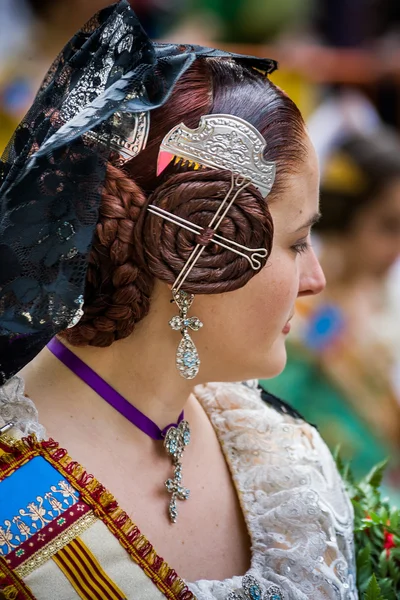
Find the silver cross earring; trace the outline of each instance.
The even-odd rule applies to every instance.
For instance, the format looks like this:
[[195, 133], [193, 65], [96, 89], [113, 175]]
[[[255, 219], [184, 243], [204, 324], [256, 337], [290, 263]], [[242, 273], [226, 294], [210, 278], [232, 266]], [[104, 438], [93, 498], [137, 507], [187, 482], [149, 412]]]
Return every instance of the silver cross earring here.
[[182, 289], [177, 292], [172, 290], [173, 299], [179, 308], [179, 315], [174, 316], [169, 323], [170, 327], [176, 331], [180, 331], [182, 335], [182, 339], [178, 346], [176, 356], [176, 367], [180, 375], [186, 379], [193, 379], [198, 374], [200, 361], [197, 349], [189, 334], [189, 330], [198, 331], [204, 324], [196, 317], [188, 317], [187, 313], [194, 300], [194, 295], [186, 293]]

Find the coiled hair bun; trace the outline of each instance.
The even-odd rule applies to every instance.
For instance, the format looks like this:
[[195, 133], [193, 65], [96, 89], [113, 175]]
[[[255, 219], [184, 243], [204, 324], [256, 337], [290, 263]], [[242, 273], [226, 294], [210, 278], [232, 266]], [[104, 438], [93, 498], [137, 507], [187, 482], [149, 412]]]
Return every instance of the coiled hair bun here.
[[[204, 245], [204, 250], [187, 277], [184, 286], [185, 291], [197, 294], [211, 294], [231, 291], [244, 286], [255, 273], [247, 259], [210, 241], [213, 232], [207, 229], [211, 221], [232, 185], [230, 172], [219, 170], [189, 171], [171, 176], [149, 197], [149, 203], [160, 207], [169, 212], [203, 228], [202, 234], [198, 235], [147, 211], [142, 216], [142, 221], [136, 229], [138, 238], [135, 246], [141, 249], [144, 263], [154, 277], [172, 284], [176, 279], [197, 243]], [[268, 256], [272, 248], [273, 232], [273, 223], [267, 204], [261, 194], [254, 186], [250, 185], [240, 192], [218, 229], [218, 234], [246, 247], [267, 249]], [[266, 263], [267, 257], [260, 260], [262, 266]]]

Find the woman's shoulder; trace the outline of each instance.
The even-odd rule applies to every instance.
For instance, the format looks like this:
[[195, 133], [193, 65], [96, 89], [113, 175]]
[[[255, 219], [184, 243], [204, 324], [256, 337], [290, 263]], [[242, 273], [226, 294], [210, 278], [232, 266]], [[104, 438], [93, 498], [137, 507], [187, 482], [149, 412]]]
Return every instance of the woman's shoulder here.
[[[195, 387], [195, 394], [208, 415], [223, 445], [234, 453], [235, 459], [248, 464], [251, 454], [257, 456], [257, 463], [261, 459], [265, 467], [273, 463], [276, 473], [285, 473], [292, 486], [296, 487], [300, 470], [307, 475], [309, 482], [320, 496], [330, 497], [335, 504], [346, 505], [346, 512], [350, 515], [351, 509], [332, 455], [329, 449], [315, 426], [307, 422], [301, 415], [286, 402], [262, 389], [256, 381], [240, 383], [212, 383]], [[278, 491], [281, 483], [280, 474], [274, 484], [271, 473], [268, 478], [271, 485], [270, 492]]]
[[322, 502], [330, 506], [332, 513], [346, 515], [349, 528], [353, 517], [352, 508], [331, 452], [316, 428], [302, 418], [299, 413], [277, 397], [262, 390], [257, 381], [243, 383], [209, 384], [196, 389], [197, 396], [207, 413], [226, 452], [231, 454], [230, 459], [234, 461], [238, 470], [244, 472], [252, 464], [262, 465], [265, 480], [263, 487], [271, 497], [281, 495], [284, 488], [288, 495], [295, 497], [307, 481], [306, 489]]

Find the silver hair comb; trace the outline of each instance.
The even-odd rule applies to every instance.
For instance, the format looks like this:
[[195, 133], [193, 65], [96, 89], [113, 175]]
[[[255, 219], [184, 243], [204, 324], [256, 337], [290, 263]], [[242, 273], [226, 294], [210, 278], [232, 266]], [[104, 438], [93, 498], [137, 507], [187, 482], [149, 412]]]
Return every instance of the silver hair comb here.
[[249, 179], [251, 183], [257, 187], [265, 198], [270, 191], [275, 177], [275, 163], [265, 161], [263, 154], [266, 144], [265, 140], [257, 129], [246, 121], [233, 115], [215, 114], [201, 116], [199, 127], [191, 130], [182, 123], [174, 127], [164, 138], [161, 144], [159, 153], [157, 175], [161, 173], [175, 156], [199, 165], [215, 169], [225, 169]]

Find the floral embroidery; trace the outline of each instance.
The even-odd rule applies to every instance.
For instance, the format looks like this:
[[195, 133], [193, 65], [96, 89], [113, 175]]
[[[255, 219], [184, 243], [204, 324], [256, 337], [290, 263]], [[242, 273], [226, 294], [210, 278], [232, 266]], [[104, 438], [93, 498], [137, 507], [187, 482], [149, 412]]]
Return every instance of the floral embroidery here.
[[54, 492], [61, 492], [65, 499], [66, 498], [71, 498], [74, 500], [71, 504], [71, 506], [76, 503], [79, 499], [79, 494], [67, 481], [63, 480], [59, 482], [59, 491], [55, 486], [51, 486], [51, 491]]
[[45, 508], [42, 507], [44, 499], [39, 496], [37, 498], [38, 505], [33, 502], [28, 504], [27, 508], [30, 509], [28, 513], [23, 509], [19, 509], [19, 514], [24, 517], [30, 518], [33, 522], [32, 525], [36, 530], [38, 527], [38, 523], [35, 522], [40, 521], [40, 526], [43, 527], [47, 523], [51, 521], [51, 519], [46, 519], [45, 516], [47, 512]]
[[[58, 517], [57, 523], [60, 527], [67, 521], [60, 515], [78, 503], [80, 499], [79, 494], [66, 480], [60, 480], [57, 485], [52, 485], [49, 492], [47, 492], [42, 496], [37, 496], [35, 501], [29, 502], [25, 508], [20, 508], [16, 515], [0, 524], [0, 555], [5, 556], [17, 548], [23, 542], [30, 538]], [[80, 512], [85, 510], [84, 505], [77, 507]], [[43, 541], [44, 539], [38, 537], [39, 541]]]
[[8, 520], [7, 519], [4, 523], [7, 528], [6, 531], [1, 525], [0, 528], [0, 554], [4, 553], [1, 550], [1, 546], [5, 546], [7, 547], [7, 551], [6, 553], [10, 552], [11, 550], [17, 547], [17, 545], [12, 544], [11, 540], [15, 537], [14, 536], [11, 532], [10, 530], [12, 526], [12, 523]]
[[12, 520], [17, 526], [19, 530], [21, 536], [26, 538], [27, 539], [31, 536], [33, 532], [32, 531], [28, 524], [24, 522], [21, 518], [21, 516], [14, 516]]
[[51, 492], [49, 492], [45, 494], [44, 498], [49, 501], [50, 504], [52, 508], [52, 511], [56, 513], [57, 514], [61, 514], [62, 511], [63, 513], [63, 506], [61, 502], [55, 498]]

